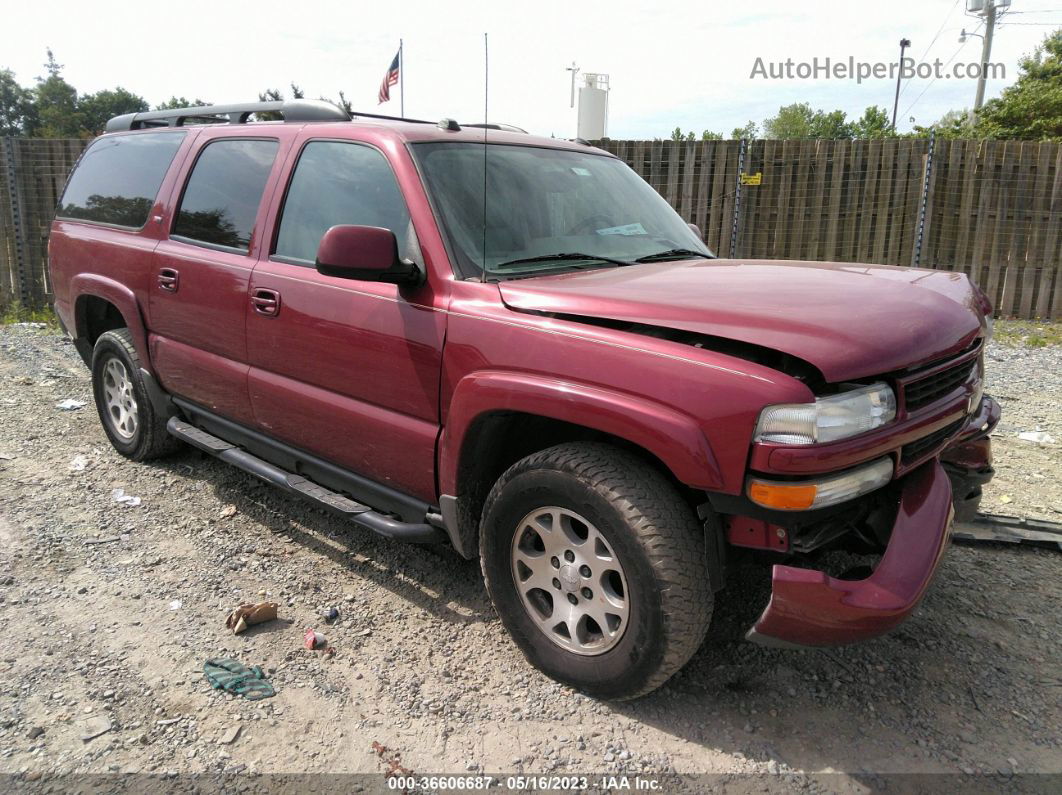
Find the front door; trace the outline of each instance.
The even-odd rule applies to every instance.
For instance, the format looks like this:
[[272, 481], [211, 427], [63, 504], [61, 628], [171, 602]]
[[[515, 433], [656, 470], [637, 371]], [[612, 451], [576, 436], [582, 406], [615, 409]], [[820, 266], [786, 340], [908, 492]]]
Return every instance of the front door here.
[[238, 422], [253, 422], [247, 390], [246, 294], [258, 246], [252, 244], [262, 198], [276, 158], [279, 143], [274, 139], [220, 138], [208, 142], [200, 151], [185, 184], [169, 235], [156, 249], [149, 304], [152, 360], [166, 390]]
[[386, 157], [374, 147], [354, 142], [310, 139], [303, 144], [280, 210], [271, 255], [262, 257], [251, 275], [248, 323], [249, 388], [253, 410], [260, 428], [270, 436], [429, 503], [435, 502], [434, 453], [439, 427], [439, 383], [445, 319], [430, 285], [408, 288], [323, 275], [314, 268], [318, 243], [327, 229], [340, 223], [390, 228], [398, 237], [400, 254], [422, 264], [408, 209]]

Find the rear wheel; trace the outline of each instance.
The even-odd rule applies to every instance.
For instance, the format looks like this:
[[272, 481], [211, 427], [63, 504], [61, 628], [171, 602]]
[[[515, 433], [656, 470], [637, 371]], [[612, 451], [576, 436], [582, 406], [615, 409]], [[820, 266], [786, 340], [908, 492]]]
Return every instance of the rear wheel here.
[[500, 479], [486, 500], [480, 538], [482, 567], [487, 588], [504, 625], [530, 662], [553, 678], [599, 697], [618, 699], [637, 697], [658, 687], [685, 664], [702, 642], [711, 618], [712, 598], [703, 533], [692, 511], [662, 474], [635, 456], [604, 444], [578, 443], [561, 445], [529, 456], [511, 467]]
[[128, 329], [118, 329], [103, 333], [97, 340], [93, 350], [92, 367], [93, 390], [96, 407], [105, 432], [115, 449], [124, 456], [139, 461], [160, 457], [180, 448], [180, 442], [166, 432], [166, 418], [157, 414], [151, 402], [141, 376], [139, 359]]

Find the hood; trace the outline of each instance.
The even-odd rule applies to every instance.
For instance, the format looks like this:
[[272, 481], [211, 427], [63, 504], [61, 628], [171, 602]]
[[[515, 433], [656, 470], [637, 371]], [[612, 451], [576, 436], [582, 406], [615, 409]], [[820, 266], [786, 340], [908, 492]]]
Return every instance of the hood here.
[[969, 346], [981, 330], [981, 295], [963, 273], [874, 265], [768, 260], [717, 259], [654, 263], [500, 282], [501, 299], [512, 309], [643, 324], [720, 337], [770, 348], [809, 362], [833, 383], [900, 370], [955, 354]]

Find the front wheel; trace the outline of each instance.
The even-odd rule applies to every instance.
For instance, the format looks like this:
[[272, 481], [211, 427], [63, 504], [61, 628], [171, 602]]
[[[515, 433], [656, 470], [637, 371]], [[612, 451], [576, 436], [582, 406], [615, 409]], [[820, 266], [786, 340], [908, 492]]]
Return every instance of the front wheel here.
[[547, 449], [517, 462], [501, 477], [486, 500], [480, 536], [481, 563], [487, 588], [504, 625], [529, 661], [552, 678], [602, 698], [623, 699], [638, 697], [658, 687], [685, 664], [702, 642], [710, 621], [713, 603], [703, 532], [689, 506], [660, 472], [628, 452], [600, 443], [572, 443]]

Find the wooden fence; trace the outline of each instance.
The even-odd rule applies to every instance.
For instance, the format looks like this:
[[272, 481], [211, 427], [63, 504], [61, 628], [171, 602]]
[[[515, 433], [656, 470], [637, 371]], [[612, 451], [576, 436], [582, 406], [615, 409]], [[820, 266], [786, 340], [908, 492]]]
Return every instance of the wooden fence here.
[[[1062, 319], [1062, 145], [1050, 143], [901, 139], [881, 141], [604, 141], [599, 144], [625, 160], [687, 219], [702, 229], [710, 247], [720, 255], [746, 258], [830, 260], [927, 267], [967, 273], [991, 295], [1000, 316]], [[50, 299], [46, 270], [46, 242], [50, 220], [68, 172], [85, 145], [84, 140], [0, 139], [0, 305], [11, 298], [38, 305]]]

